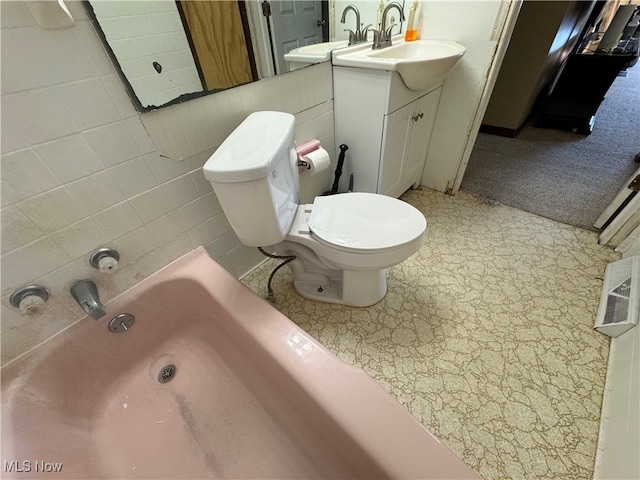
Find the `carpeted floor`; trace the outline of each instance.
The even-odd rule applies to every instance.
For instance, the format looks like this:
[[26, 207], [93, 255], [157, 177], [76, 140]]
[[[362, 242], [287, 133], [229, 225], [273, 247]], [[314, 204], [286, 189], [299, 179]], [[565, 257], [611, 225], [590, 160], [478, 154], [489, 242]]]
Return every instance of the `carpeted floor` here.
[[515, 139], [485, 134], [479, 134], [460, 188], [466, 192], [567, 224], [594, 231], [593, 223], [639, 166], [632, 158], [640, 151], [640, 65], [628, 69], [626, 77], [617, 77], [597, 113], [593, 133], [587, 136], [556, 130], [526, 126]]

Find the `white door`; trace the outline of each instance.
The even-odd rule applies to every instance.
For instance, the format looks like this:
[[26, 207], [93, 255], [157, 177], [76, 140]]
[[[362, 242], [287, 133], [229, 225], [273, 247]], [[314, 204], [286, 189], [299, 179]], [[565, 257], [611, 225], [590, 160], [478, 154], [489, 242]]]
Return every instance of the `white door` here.
[[288, 71], [287, 63], [284, 59], [284, 54], [298, 47], [322, 42], [322, 9], [320, 0], [269, 0], [271, 13], [270, 20], [272, 40], [276, 65], [276, 70], [278, 74]]
[[383, 142], [377, 193], [398, 198], [402, 194], [411, 187], [417, 187], [420, 183], [440, 93], [440, 88], [428, 94], [384, 117]]
[[625, 202], [628, 202], [630, 196], [634, 195], [634, 190], [629, 187], [640, 174], [640, 167], [629, 179], [620, 190], [614, 199], [598, 218], [594, 224], [594, 227], [599, 228], [603, 228], [604, 224], [609, 222], [616, 213]]
[[380, 163], [377, 193], [398, 198], [406, 189], [403, 183], [403, 174], [406, 168], [406, 163], [407, 150], [413, 129], [413, 118], [417, 102], [413, 102], [384, 117], [383, 135], [382, 142], [383, 146]]
[[413, 129], [410, 142], [408, 149], [404, 177], [404, 184], [417, 188], [420, 183], [436, 114], [441, 89], [440, 88], [422, 97], [417, 101], [415, 110], [411, 118], [413, 125]]

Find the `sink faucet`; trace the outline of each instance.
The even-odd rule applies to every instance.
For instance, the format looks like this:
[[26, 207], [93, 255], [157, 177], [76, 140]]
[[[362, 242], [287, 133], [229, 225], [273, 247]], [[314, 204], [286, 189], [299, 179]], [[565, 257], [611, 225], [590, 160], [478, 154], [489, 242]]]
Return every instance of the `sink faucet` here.
[[393, 8], [397, 9], [400, 15], [400, 20], [404, 21], [405, 19], [401, 5], [397, 2], [392, 2], [385, 7], [382, 16], [382, 21], [379, 32], [374, 30], [374, 37], [372, 49], [380, 49], [392, 46], [391, 31], [396, 24], [392, 24], [388, 29], [386, 25], [388, 12]]
[[106, 307], [100, 302], [97, 288], [94, 282], [89, 280], [80, 280], [71, 287], [71, 294], [76, 301], [88, 316], [95, 320], [99, 319], [106, 314]]
[[356, 16], [356, 27], [355, 31], [348, 29], [344, 30], [349, 32], [349, 41], [348, 45], [353, 45], [359, 43], [366, 42], [367, 40], [368, 30], [371, 25], [366, 26], [363, 31], [361, 30], [360, 15], [359, 11], [356, 6], [352, 5], [348, 5], [343, 11], [340, 23], [345, 24], [346, 15], [348, 11], [353, 11]]

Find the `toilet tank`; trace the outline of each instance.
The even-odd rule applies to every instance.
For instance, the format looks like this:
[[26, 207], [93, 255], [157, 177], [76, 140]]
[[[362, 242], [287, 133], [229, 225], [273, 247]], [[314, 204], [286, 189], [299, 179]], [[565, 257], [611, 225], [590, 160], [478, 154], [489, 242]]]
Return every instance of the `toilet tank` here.
[[299, 180], [297, 166], [297, 157], [293, 140], [295, 121], [294, 115], [281, 112], [257, 112], [248, 116], [229, 136], [207, 161], [203, 168], [205, 178], [209, 180], [227, 218], [240, 241], [247, 246], [267, 246], [276, 244], [284, 240], [293, 221], [297, 209]]

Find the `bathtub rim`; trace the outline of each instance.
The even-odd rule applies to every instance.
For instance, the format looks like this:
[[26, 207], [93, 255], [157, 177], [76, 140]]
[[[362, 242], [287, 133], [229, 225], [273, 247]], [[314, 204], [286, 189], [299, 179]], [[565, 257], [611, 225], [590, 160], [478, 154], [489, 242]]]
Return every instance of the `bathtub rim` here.
[[[478, 476], [409, 413], [404, 407], [367, 373], [359, 367], [347, 363], [338, 357], [276, 309], [258, 296], [212, 259], [202, 246], [181, 257], [106, 303], [109, 315], [134, 299], [139, 291], [178, 278], [186, 278], [197, 282], [228, 311], [241, 313], [234, 316], [240, 327], [259, 344], [278, 346], [269, 350], [277, 364], [300, 384], [315, 400], [390, 478], [478, 478]], [[22, 360], [28, 361], [27, 356], [39, 347], [34, 348], [3, 366], [2, 371]], [[83, 321], [94, 321], [85, 316], [38, 346], [43, 345]], [[282, 349], [282, 338], [296, 338], [300, 340], [297, 344]], [[255, 322], [250, 319], [265, 312], [265, 318]]]

